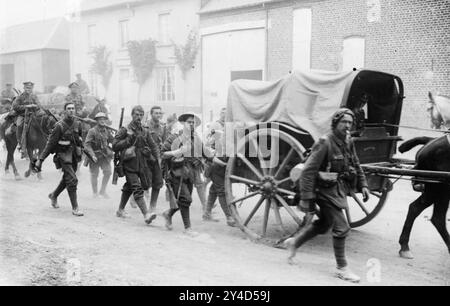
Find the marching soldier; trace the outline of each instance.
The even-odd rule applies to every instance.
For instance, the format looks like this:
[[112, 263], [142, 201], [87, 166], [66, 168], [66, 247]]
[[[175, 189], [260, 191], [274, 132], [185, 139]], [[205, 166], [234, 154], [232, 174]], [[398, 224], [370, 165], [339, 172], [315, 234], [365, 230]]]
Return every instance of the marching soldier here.
[[343, 211], [348, 208], [347, 195], [356, 191], [361, 191], [366, 202], [369, 198], [369, 190], [364, 173], [360, 166], [354, 145], [349, 136], [355, 117], [351, 110], [344, 108], [335, 113], [332, 120], [332, 132], [322, 137], [314, 144], [312, 151], [305, 164], [300, 179], [300, 193], [301, 197], [300, 208], [307, 213], [314, 212], [316, 203], [320, 208], [319, 220], [309, 223], [293, 238], [287, 239], [286, 243], [291, 251], [290, 260], [295, 256], [296, 249], [310, 239], [319, 234], [324, 234], [332, 228], [334, 253], [337, 265], [336, 276], [342, 279], [353, 282], [359, 282], [360, 278], [349, 270], [345, 254], [345, 239], [350, 231], [350, 227]]
[[94, 197], [98, 197], [98, 178], [100, 167], [103, 172], [103, 177], [99, 195], [109, 198], [106, 192], [106, 187], [112, 174], [111, 163], [114, 154], [109, 145], [112, 144], [114, 138], [111, 133], [106, 127], [106, 123], [108, 119], [105, 113], [100, 112], [96, 114], [95, 119], [97, 122], [96, 126], [89, 130], [85, 142], [85, 149], [93, 157], [93, 161], [89, 162], [89, 166], [91, 174], [91, 183]]
[[[160, 150], [161, 150], [168, 133], [167, 129], [166, 124], [161, 121], [163, 115], [161, 107], [157, 106], [151, 108], [150, 115], [151, 113], [151, 117], [147, 124], [154, 141]], [[158, 197], [161, 189], [164, 183], [163, 178], [162, 172], [160, 164], [154, 162], [151, 164], [152, 180], [150, 203], [150, 212], [155, 213]]]
[[6, 89], [1, 92], [1, 98], [4, 99], [8, 99], [13, 100], [13, 99], [15, 96], [15, 94], [12, 88], [12, 84], [11, 83], [7, 83], [6, 85]]
[[[24, 82], [24, 93], [23, 93], [15, 99], [12, 105], [13, 110], [17, 116], [16, 121], [16, 133], [17, 141], [19, 145], [19, 149], [25, 156], [26, 152], [26, 121], [25, 114], [27, 109], [31, 111], [35, 111], [40, 109], [40, 105], [39, 101], [37, 97], [33, 92], [34, 86], [34, 82]], [[25, 133], [22, 132], [25, 131]]]
[[151, 162], [160, 164], [159, 156], [160, 152], [152, 137], [148, 128], [144, 128], [141, 123], [144, 116], [144, 109], [140, 106], [135, 106], [132, 110], [132, 121], [126, 128], [122, 127], [118, 132], [114, 139], [112, 148], [116, 152], [121, 152], [121, 160], [124, 172], [126, 178], [126, 182], [123, 187], [121, 199], [117, 213], [117, 217], [125, 218], [129, 216], [124, 209], [131, 195], [133, 196], [144, 217], [145, 222], [149, 224], [156, 218], [156, 214], [148, 212], [144, 198], [144, 190], [148, 190], [152, 186]]
[[192, 202], [192, 193], [196, 178], [195, 177], [198, 170], [198, 160], [203, 157], [213, 161], [217, 162], [211, 150], [204, 146], [199, 136], [193, 131], [201, 124], [201, 120], [194, 113], [187, 113], [180, 116], [178, 119], [183, 125], [183, 133], [180, 135], [172, 134], [168, 137], [163, 146], [163, 153], [162, 158], [168, 162], [169, 172], [167, 176], [168, 187], [175, 198], [178, 208], [172, 207], [162, 214], [166, 221], [166, 228], [172, 230], [172, 217], [179, 209], [181, 214], [185, 229], [185, 233], [189, 234], [193, 234], [191, 227], [189, 208]]
[[57, 169], [62, 169], [63, 176], [59, 184], [53, 192], [49, 194], [51, 204], [55, 209], [59, 208], [57, 199], [61, 192], [67, 188], [72, 207], [72, 214], [75, 216], [83, 216], [84, 214], [79, 209], [77, 198], [77, 190], [78, 180], [76, 176], [77, 165], [81, 161], [82, 155], [82, 144], [80, 122], [74, 118], [75, 112], [75, 106], [73, 102], [66, 102], [64, 106], [64, 118], [56, 124], [40, 157], [35, 165], [39, 172], [43, 162], [51, 153], [55, 153], [54, 160]]

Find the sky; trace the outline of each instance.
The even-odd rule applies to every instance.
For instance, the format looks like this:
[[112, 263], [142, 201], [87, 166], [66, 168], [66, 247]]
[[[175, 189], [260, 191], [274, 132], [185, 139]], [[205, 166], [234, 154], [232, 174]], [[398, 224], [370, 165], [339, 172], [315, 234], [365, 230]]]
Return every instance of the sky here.
[[4, 28], [12, 25], [34, 21], [41, 20], [63, 16], [80, 0], [0, 0], [0, 28]]

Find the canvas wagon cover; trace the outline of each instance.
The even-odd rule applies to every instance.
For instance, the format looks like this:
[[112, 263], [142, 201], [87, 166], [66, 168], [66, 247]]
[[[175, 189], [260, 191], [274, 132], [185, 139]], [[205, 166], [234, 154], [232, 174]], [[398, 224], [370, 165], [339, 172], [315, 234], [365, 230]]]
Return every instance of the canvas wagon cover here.
[[262, 122], [283, 122], [302, 129], [310, 133], [315, 140], [330, 129], [330, 122], [332, 115], [342, 104], [347, 84], [355, 77], [353, 71], [345, 72], [314, 71], [296, 71], [276, 81], [271, 82], [248, 80], [237, 80], [231, 83], [228, 94], [227, 111], [227, 122], [241, 122], [248, 126]]

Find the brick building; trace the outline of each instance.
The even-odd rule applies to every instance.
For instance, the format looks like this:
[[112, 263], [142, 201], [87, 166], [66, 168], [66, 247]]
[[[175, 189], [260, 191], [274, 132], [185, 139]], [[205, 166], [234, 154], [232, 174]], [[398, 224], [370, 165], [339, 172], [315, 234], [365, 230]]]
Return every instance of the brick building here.
[[[450, 96], [450, 2], [443, 0], [324, 0], [211, 0], [200, 10], [200, 23], [202, 36], [203, 68], [203, 97], [206, 102], [215, 100], [224, 105], [226, 86], [219, 83], [225, 79], [229, 82], [235, 76], [240, 74], [252, 78], [271, 80], [281, 77], [293, 69], [317, 69], [337, 71], [349, 69], [354, 67], [379, 70], [397, 75], [404, 81], [406, 99], [401, 124], [429, 127], [429, 119], [426, 111], [427, 91]], [[231, 54], [226, 55], [223, 49], [218, 50], [210, 46], [212, 41], [216, 45], [229, 46]], [[219, 67], [212, 62], [214, 58], [226, 59], [228, 67]], [[224, 71], [222, 77], [216, 78], [208, 66], [213, 66]]]

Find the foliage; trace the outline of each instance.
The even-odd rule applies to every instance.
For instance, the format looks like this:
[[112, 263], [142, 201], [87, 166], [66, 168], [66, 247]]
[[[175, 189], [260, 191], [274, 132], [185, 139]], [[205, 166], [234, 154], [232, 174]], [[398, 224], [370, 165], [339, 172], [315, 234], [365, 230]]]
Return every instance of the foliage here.
[[189, 70], [193, 68], [195, 62], [199, 47], [197, 40], [197, 36], [198, 36], [196, 32], [192, 30], [189, 34], [185, 46], [174, 44], [174, 51], [177, 62], [183, 74], [183, 79], [185, 79], [186, 75]]
[[113, 66], [109, 59], [111, 54], [111, 53], [104, 44], [100, 46], [92, 47], [91, 52], [93, 63], [90, 68], [90, 71], [99, 75], [102, 80], [102, 84], [107, 91], [113, 72]]
[[137, 83], [142, 87], [151, 75], [154, 67], [157, 62], [156, 55], [156, 41], [150, 38], [145, 40], [137, 41], [128, 41], [127, 46], [131, 63], [136, 79]]

